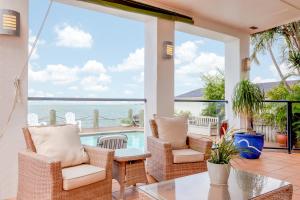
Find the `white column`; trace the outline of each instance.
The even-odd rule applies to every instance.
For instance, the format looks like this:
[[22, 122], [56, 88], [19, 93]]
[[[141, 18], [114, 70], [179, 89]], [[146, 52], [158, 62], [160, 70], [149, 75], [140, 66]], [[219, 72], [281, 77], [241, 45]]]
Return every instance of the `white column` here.
[[230, 128], [234, 127], [235, 128], [244, 128], [244, 120], [241, 119], [235, 116], [232, 110], [232, 98], [235, 87], [237, 83], [243, 79], [248, 79], [248, 73], [242, 71], [242, 59], [249, 57], [249, 45], [250, 39], [249, 35], [244, 35], [239, 38], [235, 38], [225, 42], [225, 98], [228, 102], [225, 107], [226, 113], [226, 118], [228, 119]]
[[[0, 115], [0, 131], [6, 126], [6, 122], [12, 105], [15, 91], [14, 88], [14, 80], [21, 70], [25, 63], [28, 51], [28, 0], [0, 0], [0, 9], [11, 9], [20, 12], [20, 18], [21, 24], [20, 37], [0, 35]], [[16, 197], [17, 185], [18, 168], [17, 155], [19, 151], [25, 149], [24, 140], [22, 133], [22, 129], [26, 124], [27, 102], [27, 67], [26, 67], [24, 76], [22, 77], [21, 82], [22, 102], [17, 104], [15, 111], [5, 133], [0, 139], [0, 199], [4, 199], [14, 197]]]
[[153, 118], [153, 113], [161, 116], [172, 116], [174, 113], [174, 59], [167, 59], [163, 58], [163, 41], [169, 41], [174, 42], [174, 28], [175, 26], [173, 21], [166, 20], [162, 19], [154, 18], [152, 20], [145, 22], [145, 74], [144, 89], [145, 97], [147, 101], [145, 108], [145, 131], [146, 135], [150, 135], [149, 119]]

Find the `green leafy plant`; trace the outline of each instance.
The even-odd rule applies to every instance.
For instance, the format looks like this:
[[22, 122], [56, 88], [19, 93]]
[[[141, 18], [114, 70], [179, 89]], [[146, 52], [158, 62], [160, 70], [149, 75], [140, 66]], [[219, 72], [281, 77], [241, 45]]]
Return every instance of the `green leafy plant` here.
[[292, 124], [294, 133], [296, 134], [296, 138], [299, 142], [300, 138], [300, 121], [296, 121], [298, 122], [295, 122]]
[[300, 68], [300, 51], [290, 51], [289, 56], [289, 58], [288, 59], [291, 64], [293, 68], [297, 69], [299, 72]]
[[192, 113], [189, 111], [185, 110], [181, 110], [179, 111], [175, 111], [175, 116], [179, 116], [186, 117], [188, 118], [192, 116]]
[[275, 124], [278, 132], [283, 133], [281, 134], [286, 134], [287, 117], [286, 116], [286, 105], [277, 105], [275, 108], [276, 113], [275, 116]]
[[263, 101], [264, 99], [264, 94], [257, 85], [256, 85], [252, 83], [248, 80], [243, 80], [237, 84], [235, 88], [234, 94], [232, 99], [233, 103], [232, 109], [236, 115], [241, 115], [245, 117], [247, 121], [246, 126], [247, 130], [253, 130], [253, 117], [255, 113], [259, 113], [264, 107]]
[[230, 135], [228, 131], [218, 142], [214, 142], [213, 145], [213, 147], [211, 151], [211, 156], [209, 160], [208, 161], [215, 164], [228, 164], [232, 158], [238, 154], [239, 152], [239, 151], [234, 144], [234, 141], [231, 135]]
[[[218, 69], [218, 73], [214, 75], [204, 75], [201, 77], [204, 82], [203, 95], [203, 99], [206, 100], [221, 100], [225, 99], [225, 84], [224, 71]], [[205, 108], [202, 110], [201, 115], [208, 116], [216, 117], [219, 115], [222, 119], [225, 115], [225, 107], [219, 103], [212, 102], [207, 104]]]
[[122, 120], [121, 118], [121, 124], [132, 125], [133, 125], [133, 121], [131, 119], [127, 118], [123, 118]]
[[[269, 103], [265, 104], [263, 112], [255, 117], [259, 119], [264, 121], [262, 122], [267, 122], [266, 125], [270, 125], [276, 127], [277, 131], [281, 133], [286, 134], [287, 130], [287, 111], [286, 104], [284, 103]], [[300, 86], [299, 82], [298, 84], [291, 85], [291, 91], [288, 91], [288, 90], [282, 82], [281, 84], [267, 92], [266, 97], [271, 100], [296, 100], [294, 101], [300, 100]], [[293, 115], [294, 117], [293, 118], [300, 113], [300, 104], [293, 104], [292, 107]], [[293, 119], [296, 120], [298, 119]]]

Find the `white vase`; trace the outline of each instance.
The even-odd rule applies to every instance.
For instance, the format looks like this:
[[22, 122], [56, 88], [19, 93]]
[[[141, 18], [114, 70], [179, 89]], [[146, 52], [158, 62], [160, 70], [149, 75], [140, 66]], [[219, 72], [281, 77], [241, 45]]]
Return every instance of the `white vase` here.
[[208, 195], [208, 200], [230, 200], [231, 198], [230, 199], [230, 194], [228, 190], [228, 185], [217, 185], [211, 184], [210, 187]]
[[230, 172], [231, 166], [230, 168], [230, 164], [215, 164], [208, 161], [207, 163], [208, 171], [209, 176], [211, 184], [216, 185], [227, 185], [228, 180]]

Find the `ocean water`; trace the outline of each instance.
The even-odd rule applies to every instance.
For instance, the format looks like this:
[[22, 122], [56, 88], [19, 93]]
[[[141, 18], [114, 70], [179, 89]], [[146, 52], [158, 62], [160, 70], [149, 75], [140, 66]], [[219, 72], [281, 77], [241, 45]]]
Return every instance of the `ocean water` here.
[[28, 107], [28, 113], [33, 113], [37, 114], [39, 118], [39, 122], [44, 122], [48, 124], [49, 120], [50, 110], [56, 110], [56, 119], [58, 124], [61, 124], [65, 122], [65, 115], [67, 112], [71, 112], [75, 113], [76, 119], [81, 121], [83, 128], [91, 128], [93, 125], [93, 116], [94, 110], [99, 110], [99, 126], [104, 127], [119, 126], [122, 118], [126, 118], [128, 115], [128, 110], [131, 109], [133, 110], [133, 114], [139, 114], [140, 110], [144, 109], [144, 103], [132, 103], [106, 104], [88, 103], [84, 102], [80, 103], [76, 102], [72, 103], [72, 102], [68, 103], [62, 102], [64, 103], [58, 102], [29, 102]]
[[[28, 113], [33, 113], [37, 114], [39, 118], [39, 122], [49, 123], [49, 115], [50, 110], [56, 110], [56, 116], [57, 124], [63, 124], [65, 121], [65, 115], [67, 112], [71, 112], [75, 113], [76, 120], [80, 120], [83, 128], [91, 128], [93, 125], [93, 116], [94, 110], [99, 110], [99, 126], [101, 127], [120, 126], [122, 118], [126, 118], [128, 115], [128, 110], [132, 109], [134, 115], [138, 115], [141, 110], [144, 110], [144, 103], [136, 103], [126, 102], [122, 103], [116, 102], [99, 103], [95, 102], [68, 102], [44, 101], [38, 102], [30, 101], [28, 105]], [[184, 111], [190, 111], [193, 116], [197, 116], [201, 115], [201, 111], [208, 103], [182, 102], [176, 102], [175, 105], [175, 112]]]

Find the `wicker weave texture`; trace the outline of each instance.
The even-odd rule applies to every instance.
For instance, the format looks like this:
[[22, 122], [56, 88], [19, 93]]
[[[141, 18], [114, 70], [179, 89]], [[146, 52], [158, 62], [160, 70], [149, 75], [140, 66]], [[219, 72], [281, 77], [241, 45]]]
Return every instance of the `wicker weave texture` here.
[[142, 200], [152, 200], [155, 199], [151, 197], [144, 193], [145, 192], [139, 191], [138, 197], [140, 197], [137, 199]]
[[276, 190], [274, 190], [270, 192], [259, 196], [255, 198], [252, 199], [257, 200], [292, 200], [293, 192], [293, 187], [290, 183], [289, 185], [282, 187]]
[[[112, 200], [112, 166], [114, 154], [114, 151], [95, 147], [84, 146], [84, 147], [89, 157], [89, 164], [96, 166], [101, 167], [106, 169], [106, 177], [104, 180], [78, 188], [72, 190], [64, 191], [62, 185], [63, 181], [60, 161], [53, 160], [47, 157], [39, 155], [31, 150], [33, 148], [27, 145], [31, 142], [26, 141], [28, 151], [20, 152], [18, 156], [19, 166], [19, 177], [17, 197], [18, 200]], [[25, 140], [31, 139], [28, 135], [24, 134]]]
[[144, 160], [137, 160], [139, 161], [130, 162], [126, 164], [126, 186], [135, 185], [133, 184], [140, 183], [147, 183], [147, 178], [145, 168]]
[[197, 150], [201, 152], [206, 154], [204, 161], [200, 162], [187, 163], [183, 163], [177, 164], [173, 163], [173, 156], [172, 151], [171, 144], [154, 137], [150, 136], [147, 139], [147, 145], [148, 151], [150, 151], [152, 155], [151, 157], [147, 159], [147, 169], [148, 173], [154, 177], [157, 181], [167, 180], [175, 178], [189, 175], [201, 172], [207, 171], [207, 167], [206, 160], [208, 159], [211, 146], [211, 141], [202, 140], [201, 138], [194, 138], [188, 136], [188, 140], [192, 145], [192, 149]]
[[138, 159], [140, 160], [128, 161], [120, 161], [120, 162], [115, 160], [113, 164], [113, 178], [117, 180], [119, 182], [120, 186], [120, 199], [124, 199], [124, 195], [125, 187], [128, 186], [134, 185], [138, 183], [148, 183], [148, 182], [145, 169], [145, 159]]

